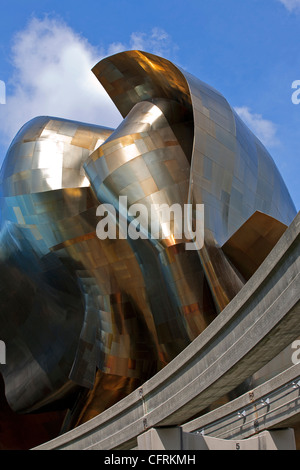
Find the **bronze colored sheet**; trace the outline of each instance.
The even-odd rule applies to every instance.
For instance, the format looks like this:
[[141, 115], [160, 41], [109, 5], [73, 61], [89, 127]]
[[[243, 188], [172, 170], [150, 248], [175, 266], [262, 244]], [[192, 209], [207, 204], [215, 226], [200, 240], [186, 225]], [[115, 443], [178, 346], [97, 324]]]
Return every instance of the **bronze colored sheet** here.
[[288, 227], [279, 221], [267, 215], [257, 211], [241, 226], [223, 246], [222, 249], [224, 252], [244, 277], [247, 281], [251, 277], [267, 256]]

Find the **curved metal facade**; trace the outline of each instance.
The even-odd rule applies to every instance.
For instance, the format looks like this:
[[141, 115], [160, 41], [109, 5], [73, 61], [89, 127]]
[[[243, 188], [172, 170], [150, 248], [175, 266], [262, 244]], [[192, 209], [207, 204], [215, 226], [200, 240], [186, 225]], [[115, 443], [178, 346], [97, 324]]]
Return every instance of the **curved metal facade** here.
[[[71, 408], [75, 396], [78, 402], [72, 413], [69, 426], [75, 426], [93, 417], [123, 397], [162, 368], [200, 334], [237, 293], [265, 258], [297, 213], [286, 187], [269, 153], [238, 117], [221, 94], [165, 59], [141, 51], [129, 51], [106, 58], [94, 67], [93, 71], [125, 119], [116, 130], [49, 117], [35, 118], [22, 128], [10, 146], [1, 171], [1, 296], [3, 307], [0, 312], [1, 339], [7, 344], [7, 364], [1, 367], [8, 402], [15, 411], [27, 412], [62, 403]], [[166, 238], [160, 229], [158, 238], [99, 239], [96, 233], [98, 204], [110, 204], [119, 212], [119, 196], [127, 197], [128, 205], [141, 204], [148, 209], [154, 204], [204, 205], [204, 246], [197, 250], [185, 250], [185, 240], [176, 238], [176, 220], [172, 219], [171, 232]], [[151, 219], [163, 230], [161, 215], [153, 213]]]

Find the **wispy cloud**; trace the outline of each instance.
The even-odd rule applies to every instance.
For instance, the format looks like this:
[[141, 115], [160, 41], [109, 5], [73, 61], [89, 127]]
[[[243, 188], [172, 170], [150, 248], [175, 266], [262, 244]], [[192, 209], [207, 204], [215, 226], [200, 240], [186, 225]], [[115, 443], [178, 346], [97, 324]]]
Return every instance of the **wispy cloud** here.
[[153, 27], [148, 33], [144, 32], [134, 32], [130, 35], [130, 39], [127, 43], [117, 42], [110, 44], [108, 48], [108, 55], [120, 52], [126, 50], [140, 50], [150, 52], [157, 55], [161, 56], [165, 58], [170, 58], [174, 59], [178, 47], [173, 41], [170, 35], [166, 31], [161, 28]]
[[131, 34], [131, 48], [136, 49], [148, 51], [166, 58], [171, 58], [175, 55], [178, 48], [176, 44], [173, 41], [171, 37], [167, 32], [160, 28], [154, 27], [149, 34], [137, 32]]
[[15, 37], [11, 53], [11, 60], [14, 72], [7, 87], [6, 105], [0, 108], [0, 143], [7, 145], [22, 125], [33, 117], [40, 115], [50, 115], [113, 127], [117, 126], [121, 120], [120, 114], [90, 69], [104, 57], [124, 50], [140, 48], [158, 54], [169, 53], [175, 47], [169, 35], [164, 31], [154, 27], [149, 34], [143, 33], [132, 33], [127, 44], [119, 42], [108, 45], [106, 49], [92, 46], [87, 39], [79, 35], [60, 19], [46, 17], [42, 19], [33, 18], [24, 30], [20, 31]]
[[294, 12], [300, 12], [300, 0], [278, 0], [289, 10], [287, 11]]
[[261, 141], [266, 147], [274, 147], [279, 145], [279, 140], [277, 136], [277, 126], [271, 121], [263, 118], [261, 114], [257, 114], [252, 112], [248, 107], [235, 107], [234, 109], [240, 117], [250, 129]]

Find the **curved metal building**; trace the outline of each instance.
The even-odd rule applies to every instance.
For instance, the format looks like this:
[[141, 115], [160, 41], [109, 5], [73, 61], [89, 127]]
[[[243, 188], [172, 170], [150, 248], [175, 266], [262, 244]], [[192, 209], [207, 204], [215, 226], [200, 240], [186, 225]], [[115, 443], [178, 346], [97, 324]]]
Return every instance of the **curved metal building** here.
[[[8, 405], [14, 413], [39, 413], [42, 427], [49, 420], [63, 424], [64, 430], [73, 428], [97, 415], [127, 395], [165, 366], [190, 344], [209, 325], [237, 294], [258, 268], [296, 216], [296, 211], [284, 182], [269, 153], [237, 115], [220, 93], [165, 59], [140, 51], [128, 51], [103, 59], [92, 70], [123, 116], [123, 120], [117, 130], [50, 117], [38, 117], [23, 126], [11, 144], [1, 170], [1, 230], [0, 234], [1, 292], [0, 331], [6, 346], [6, 364], [0, 366]], [[165, 230], [165, 220], [161, 213], [150, 209], [161, 205], [190, 207], [194, 224], [199, 205], [204, 206], [204, 243], [187, 250], [187, 236], [177, 237], [178, 220], [171, 216], [170, 230]], [[139, 219], [140, 236], [122, 236], [122, 230], [132, 225], [132, 214], [119, 205], [120, 197], [131, 207], [145, 207], [152, 220]], [[113, 221], [117, 230], [117, 237], [98, 237], [99, 206], [114, 208]], [[157, 237], [149, 236], [151, 222], [157, 229]], [[258, 371], [259, 381], [268, 372]], [[7, 419], [15, 420], [13, 412]]]

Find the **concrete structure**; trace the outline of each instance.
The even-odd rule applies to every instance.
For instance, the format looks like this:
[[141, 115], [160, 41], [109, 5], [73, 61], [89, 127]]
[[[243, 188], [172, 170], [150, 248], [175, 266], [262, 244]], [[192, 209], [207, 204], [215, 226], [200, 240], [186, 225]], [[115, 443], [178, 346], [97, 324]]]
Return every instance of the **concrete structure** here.
[[298, 406], [300, 386], [300, 363], [292, 366], [285, 371], [257, 387], [226, 404], [187, 423], [182, 426], [184, 432], [200, 433], [205, 435], [228, 440], [241, 439], [245, 439], [264, 430], [269, 429], [285, 428], [296, 425], [296, 433], [299, 441], [298, 423], [300, 422], [300, 407]]
[[182, 428], [159, 428], [157, 429], [151, 429], [138, 437], [138, 445], [137, 450], [184, 450], [188, 451], [193, 450], [267, 450], [296, 450], [296, 446], [295, 441], [293, 429], [288, 429], [272, 431], [265, 431], [251, 438], [243, 440], [229, 440], [214, 438], [199, 434], [190, 434], [182, 431]]

